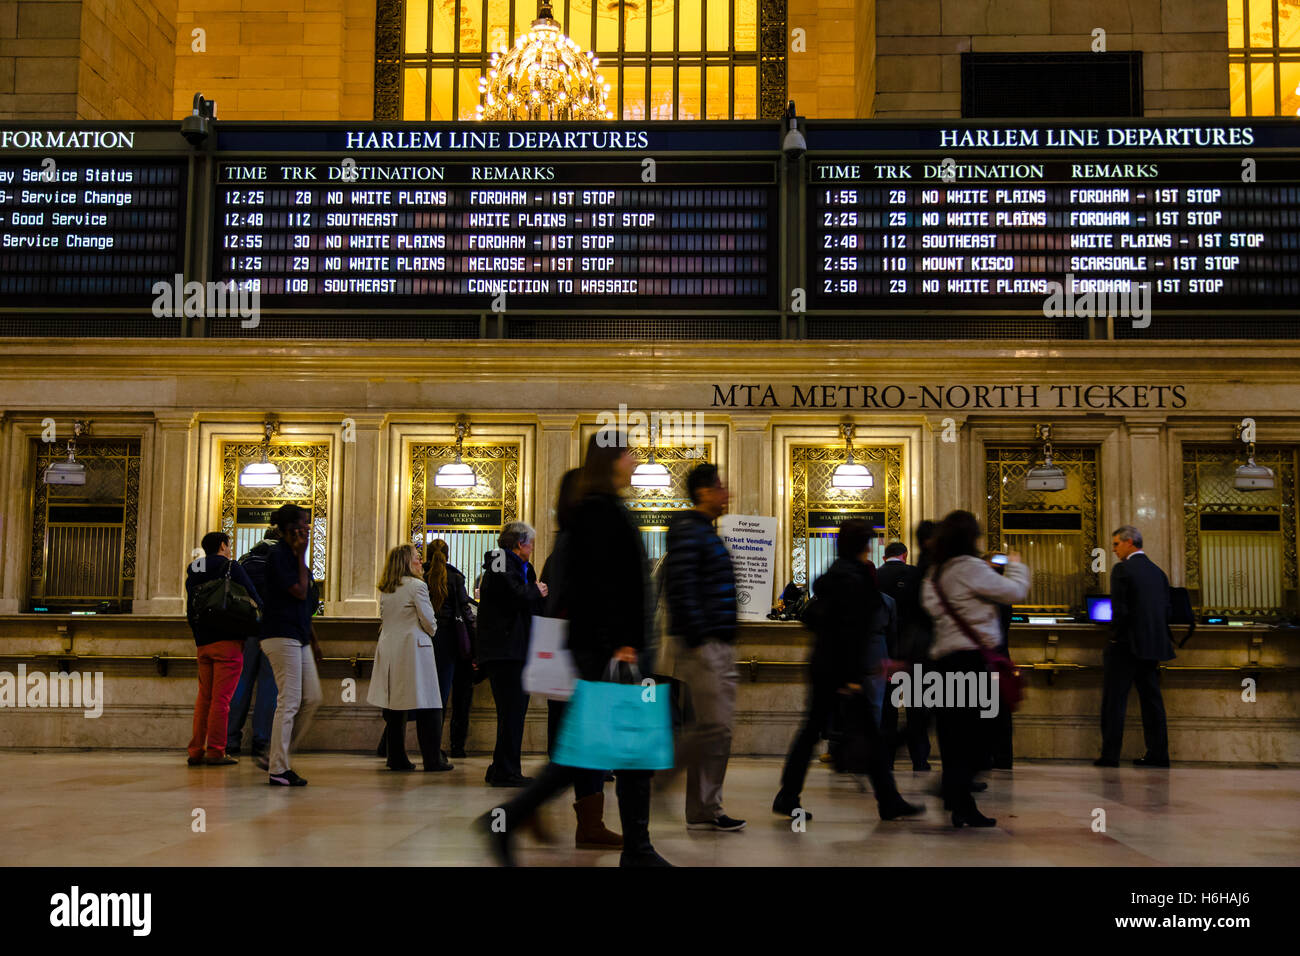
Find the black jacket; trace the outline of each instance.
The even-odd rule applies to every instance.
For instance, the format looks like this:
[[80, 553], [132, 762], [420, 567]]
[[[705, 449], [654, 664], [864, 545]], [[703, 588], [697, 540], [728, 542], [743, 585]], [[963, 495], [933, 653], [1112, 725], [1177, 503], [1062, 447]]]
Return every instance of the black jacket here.
[[193, 562], [187, 569], [186, 581], [187, 609], [196, 646], [202, 646], [222, 640], [244, 640], [247, 635], [231, 634], [206, 624], [195, 624], [192, 617], [192, 605], [195, 593], [200, 586], [210, 581], [225, 577], [228, 563], [232, 582], [243, 586], [260, 609], [264, 605], [255, 585], [240, 564], [220, 555], [205, 556], [202, 566], [204, 570], [196, 571]]
[[897, 619], [893, 599], [879, 593], [872, 580], [871, 567], [857, 561], [840, 558], [814, 583], [815, 597], [805, 612], [804, 623], [813, 631], [815, 638], [811, 661], [811, 679], [814, 685], [837, 689], [849, 683], [863, 683], [879, 663], [872, 648], [883, 635], [887, 647], [896, 643]]
[[920, 592], [923, 575], [922, 570], [901, 560], [888, 560], [876, 568], [876, 581], [880, 591], [894, 599], [898, 620], [898, 639], [888, 647], [891, 656], [900, 659], [921, 659], [912, 657], [920, 637], [928, 634], [931, 626], [928, 616], [920, 604]]
[[621, 498], [610, 494], [592, 494], [584, 498], [572, 519], [563, 570], [563, 585], [571, 591], [568, 604], [569, 644], [581, 679], [600, 680], [615, 650], [626, 645], [641, 650], [650, 646], [649, 631], [653, 617], [651, 590], [641, 536]]
[[1170, 595], [1167, 577], [1144, 553], [1138, 553], [1117, 564], [1111, 571], [1110, 581], [1113, 615], [1113, 639], [1127, 644], [1138, 659], [1164, 661], [1175, 658], [1175, 653], [1168, 624], [1170, 613]]
[[[533, 568], [512, 551], [493, 550], [486, 552], [481, 580], [477, 633], [476, 659], [481, 663], [496, 660], [526, 660], [532, 615], [542, 613], [543, 601]], [[501, 564], [503, 555], [505, 571], [492, 569]]]
[[666, 581], [665, 591], [670, 617], [670, 633], [680, 637], [688, 647], [698, 647], [708, 640], [734, 641], [737, 612], [735, 575], [730, 555], [714, 528], [712, 519], [692, 508], [674, 519], [667, 534], [665, 569]]

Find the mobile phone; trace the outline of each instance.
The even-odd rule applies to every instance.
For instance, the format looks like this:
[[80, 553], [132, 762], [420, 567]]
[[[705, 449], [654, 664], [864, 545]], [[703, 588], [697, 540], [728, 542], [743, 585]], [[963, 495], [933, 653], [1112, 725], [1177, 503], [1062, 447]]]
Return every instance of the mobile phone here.
[[990, 558], [991, 563], [998, 565], [1006, 565], [1008, 562], [1008, 556], [1004, 553], [994, 553]]

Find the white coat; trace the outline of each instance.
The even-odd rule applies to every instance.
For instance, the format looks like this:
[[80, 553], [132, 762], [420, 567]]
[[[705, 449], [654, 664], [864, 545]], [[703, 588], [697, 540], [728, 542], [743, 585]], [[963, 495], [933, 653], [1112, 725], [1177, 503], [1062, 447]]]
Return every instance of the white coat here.
[[442, 707], [432, 638], [437, 626], [427, 587], [419, 578], [407, 575], [393, 593], [381, 593], [382, 621], [367, 698], [371, 705], [392, 710], [438, 709]]

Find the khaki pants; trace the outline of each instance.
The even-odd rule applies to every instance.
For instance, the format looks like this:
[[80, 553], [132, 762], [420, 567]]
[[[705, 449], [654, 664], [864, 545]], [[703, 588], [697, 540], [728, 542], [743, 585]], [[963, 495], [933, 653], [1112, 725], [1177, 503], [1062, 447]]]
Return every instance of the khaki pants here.
[[733, 646], [722, 641], [711, 640], [694, 649], [678, 644], [674, 675], [686, 685], [685, 708], [686, 729], [683, 735], [683, 749], [687, 772], [685, 816], [687, 823], [708, 823], [723, 814], [722, 789], [730, 752], [739, 674], [735, 666]]

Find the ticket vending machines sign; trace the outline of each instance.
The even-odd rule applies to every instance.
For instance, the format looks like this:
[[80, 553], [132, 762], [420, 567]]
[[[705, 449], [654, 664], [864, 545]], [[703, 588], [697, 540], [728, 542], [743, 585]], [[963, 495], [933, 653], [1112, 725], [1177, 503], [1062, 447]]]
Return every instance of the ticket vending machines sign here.
[[718, 533], [731, 555], [735, 573], [737, 593], [737, 611], [739, 620], [765, 621], [772, 604], [775, 566], [775, 545], [777, 530], [777, 518], [768, 516], [728, 515], [719, 518]]

